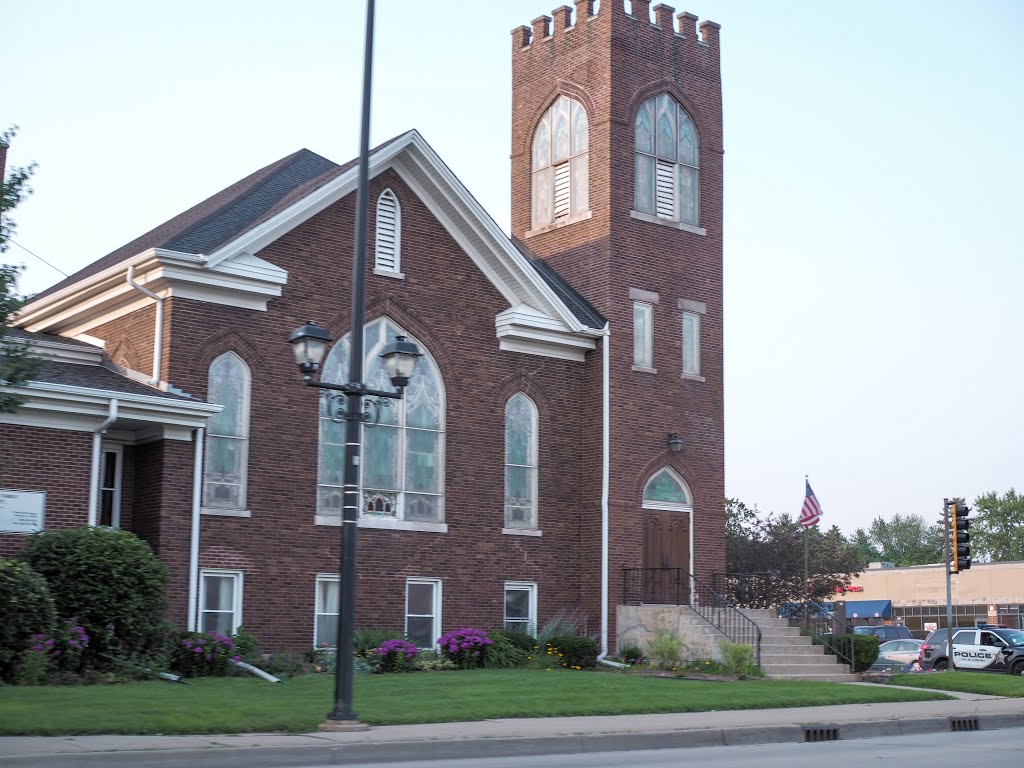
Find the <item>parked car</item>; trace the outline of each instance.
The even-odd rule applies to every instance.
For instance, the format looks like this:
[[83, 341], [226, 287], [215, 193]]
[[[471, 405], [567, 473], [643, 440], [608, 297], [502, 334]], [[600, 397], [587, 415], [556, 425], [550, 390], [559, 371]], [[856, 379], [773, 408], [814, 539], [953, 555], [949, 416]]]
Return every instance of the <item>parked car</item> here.
[[854, 634], [871, 635], [877, 637], [883, 642], [891, 640], [902, 639], [912, 639], [912, 634], [908, 627], [901, 625], [865, 625], [854, 627]]
[[871, 669], [891, 669], [902, 670], [910, 665], [919, 658], [922, 641], [913, 639], [901, 639], [884, 642], [879, 646], [878, 656]]
[[[987, 625], [970, 628], [962, 627], [953, 629], [953, 654], [955, 668], [966, 671], [1006, 672], [1024, 676], [1024, 631]], [[948, 630], [942, 629], [932, 631], [921, 648], [920, 657], [922, 669], [944, 670], [949, 668], [949, 653]]]

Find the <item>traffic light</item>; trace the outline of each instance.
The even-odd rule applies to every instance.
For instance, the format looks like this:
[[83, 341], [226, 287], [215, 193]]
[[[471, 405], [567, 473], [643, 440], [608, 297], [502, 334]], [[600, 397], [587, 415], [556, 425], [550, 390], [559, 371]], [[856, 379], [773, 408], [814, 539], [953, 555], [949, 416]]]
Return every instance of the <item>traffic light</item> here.
[[952, 556], [952, 566], [951, 573], [958, 573], [971, 568], [971, 551], [969, 546], [970, 538], [969, 530], [970, 524], [968, 517], [972, 507], [967, 506], [961, 498], [953, 501], [951, 509], [950, 526], [950, 541]]

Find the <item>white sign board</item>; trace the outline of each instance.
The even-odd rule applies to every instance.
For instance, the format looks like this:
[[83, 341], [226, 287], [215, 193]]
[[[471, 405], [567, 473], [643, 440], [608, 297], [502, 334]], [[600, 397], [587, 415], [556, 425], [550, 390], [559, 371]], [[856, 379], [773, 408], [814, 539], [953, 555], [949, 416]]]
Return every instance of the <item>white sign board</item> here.
[[42, 531], [44, 526], [45, 492], [39, 491], [23, 491], [0, 489], [0, 532], [27, 533], [33, 533]]

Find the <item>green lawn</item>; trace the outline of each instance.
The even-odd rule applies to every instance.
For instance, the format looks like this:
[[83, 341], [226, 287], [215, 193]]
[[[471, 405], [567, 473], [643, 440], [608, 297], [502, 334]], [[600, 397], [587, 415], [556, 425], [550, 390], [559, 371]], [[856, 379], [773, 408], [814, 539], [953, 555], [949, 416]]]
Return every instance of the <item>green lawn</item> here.
[[[492, 718], [682, 712], [937, 699], [948, 698], [937, 692], [824, 683], [764, 680], [723, 682], [651, 677], [601, 672], [511, 670], [481, 670], [473, 671], [357, 676], [354, 697], [360, 719], [371, 724], [389, 724], [480, 720]], [[251, 678], [200, 679], [184, 685], [150, 681], [112, 686], [68, 687], [0, 687], [0, 735], [53, 735], [98, 733], [151, 734], [229, 733], [270, 731], [313, 732], [332, 705], [333, 677], [313, 674], [278, 685]]]
[[930, 689], [955, 691], [993, 695], [1007, 697], [1024, 697], [1024, 677], [1005, 674], [953, 671], [955, 672], [935, 672], [893, 675], [889, 680], [890, 684]]

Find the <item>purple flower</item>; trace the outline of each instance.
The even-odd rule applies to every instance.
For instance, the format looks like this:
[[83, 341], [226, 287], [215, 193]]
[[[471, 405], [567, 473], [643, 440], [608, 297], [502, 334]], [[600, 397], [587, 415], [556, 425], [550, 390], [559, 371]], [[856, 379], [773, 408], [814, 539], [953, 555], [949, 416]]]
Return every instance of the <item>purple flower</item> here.
[[231, 660], [234, 662], [239, 662], [241, 661], [241, 657], [238, 655], [234, 655]]

